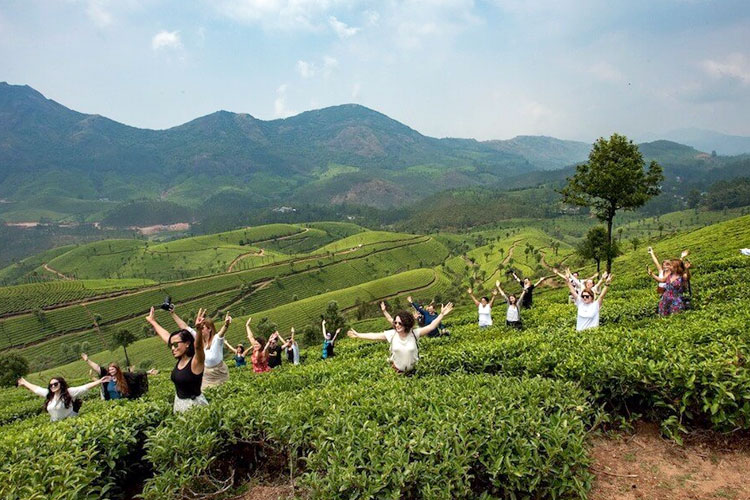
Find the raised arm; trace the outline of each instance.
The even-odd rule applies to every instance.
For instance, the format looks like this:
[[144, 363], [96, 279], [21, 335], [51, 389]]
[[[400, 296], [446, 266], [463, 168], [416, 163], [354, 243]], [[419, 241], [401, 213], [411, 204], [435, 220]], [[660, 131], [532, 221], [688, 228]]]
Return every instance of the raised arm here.
[[234, 347], [224, 338], [223, 343], [224, 341], [224, 344], [228, 349], [236, 354], [237, 354], [237, 349]]
[[498, 294], [498, 292], [497, 290], [493, 290], [491, 295], [492, 295], [490, 300], [488, 304], [491, 307], [493, 304]]
[[173, 320], [179, 329], [187, 329], [190, 327], [189, 326], [176, 312], [174, 305], [170, 308], [169, 312]]
[[651, 246], [648, 247], [648, 252], [654, 263], [660, 274], [663, 270], [661, 264]]
[[[499, 280], [496, 280], [495, 285], [497, 290], [503, 298], [504, 298], [507, 302], [508, 298], [506, 294], [502, 289]], [[494, 296], [493, 299], [494, 301]]]
[[569, 270], [566, 270], [566, 276], [564, 276], [565, 281], [569, 289], [571, 296], [573, 296], [577, 301], [578, 297], [578, 293], [570, 278]]
[[27, 381], [25, 378], [22, 377], [18, 379], [17, 384], [20, 387], [24, 387], [33, 393], [37, 395], [42, 397], [46, 397], [48, 393], [48, 389], [38, 386]]
[[278, 332], [274, 332], [269, 338], [264, 347], [263, 350], [264, 353], [268, 353], [268, 351], [270, 348], [271, 341], [279, 337]]
[[102, 377], [97, 380], [93, 381], [81, 386], [71, 387], [67, 390], [72, 398], [75, 398], [81, 394], [95, 387], [104, 383], [108, 383], [113, 378], [109, 375]]
[[559, 271], [557, 268], [553, 268], [553, 273], [562, 279], [567, 281], [568, 279], [565, 275], [560, 272]]
[[[417, 303], [412, 301], [412, 297], [408, 295], [407, 300], [412, 307], [418, 312], [424, 316], [426, 313], [424, 309]], [[390, 321], [392, 322], [392, 318]]]
[[451, 312], [453, 308], [453, 304], [449, 302], [443, 306], [441, 306], [441, 310], [439, 315], [429, 324], [419, 329], [419, 336], [421, 337], [426, 335], [435, 330], [441, 322], [445, 316]]
[[598, 276], [599, 278], [599, 273], [597, 272], [590, 277], [582, 281], [584, 282], [589, 280], [594, 281]]
[[385, 302], [381, 302], [380, 305], [381, 310], [385, 318], [389, 323], [393, 323], [393, 317], [388, 313], [387, 308]]
[[534, 287], [537, 287], [549, 277], [545, 276], [542, 276], [534, 285]]
[[351, 338], [376, 341], [386, 341], [387, 339], [384, 332], [374, 333], [359, 333], [354, 330], [355, 329], [351, 329], [347, 331], [347, 335]]
[[250, 343], [253, 347], [254, 348], [260, 347], [260, 344], [255, 338], [250, 327], [251, 317], [247, 319], [246, 325], [246, 329], [247, 337]]
[[596, 284], [594, 288], [598, 290], [600, 290], [600, 288], [602, 284], [609, 275], [610, 274], [605, 271], [606, 272], [602, 274], [601, 278]]
[[324, 318], [321, 322], [322, 333], [325, 341], [326, 333], [326, 322]]
[[468, 288], [470, 289], [467, 289], [467, 292], [475, 304], [475, 305], [479, 306], [480, 304], [480, 303], [473, 294], [473, 292], [472, 288]]
[[169, 339], [170, 333], [157, 322], [154, 316], [154, 307], [151, 307], [149, 314], [146, 318], [146, 321], [151, 325], [154, 330], [165, 343], [169, 344]]
[[226, 332], [228, 328], [232, 321], [232, 317], [230, 316], [228, 312], [227, 311], [223, 325], [217, 333], [218, 337], [224, 338]]
[[197, 328], [194, 343], [194, 349], [195, 353], [191, 362], [191, 370], [193, 374], [198, 375], [204, 371], [205, 354], [204, 345], [204, 338], [202, 328]]
[[81, 353], [81, 357], [91, 368], [95, 373], [100, 374], [101, 372], [101, 366], [97, 364], [97, 363], [90, 359], [86, 353]]
[[607, 293], [612, 279], [612, 274], [608, 274], [604, 287], [601, 291], [601, 292], [597, 300], [601, 306], [604, 297]]
[[342, 328], [338, 328], [335, 332], [335, 333], [331, 341], [331, 344], [334, 344], [338, 334], [340, 333], [341, 329]]
[[647, 266], [647, 273], [655, 280], [661, 283], [667, 282], [668, 278], [669, 277], [663, 276], [665, 277], [660, 277], [657, 275], [651, 270], [649, 266]]
[[514, 270], [512, 273], [513, 278], [520, 284], [522, 283], [522, 281], [519, 276], [518, 277]]

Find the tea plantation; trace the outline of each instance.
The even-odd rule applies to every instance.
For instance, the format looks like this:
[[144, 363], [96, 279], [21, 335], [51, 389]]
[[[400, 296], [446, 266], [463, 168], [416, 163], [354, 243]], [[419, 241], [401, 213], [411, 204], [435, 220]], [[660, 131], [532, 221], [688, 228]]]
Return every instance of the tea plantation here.
[[[206, 392], [210, 405], [177, 416], [170, 411], [173, 387], [166, 372], [151, 378], [149, 395], [138, 401], [105, 402], [90, 394], [79, 417], [51, 424], [40, 412], [41, 399], [19, 389], [0, 390], [0, 451], [5, 459], [0, 467], [0, 497], [41, 499], [122, 498], [140, 494], [148, 500], [238, 493], [247, 482], [273, 476], [294, 485], [295, 494], [304, 498], [586, 498], [592, 483], [587, 437], [593, 432], [641, 419], [660, 423], [664, 434], [677, 440], [694, 429], [745, 432], [750, 428], [750, 259], [737, 251], [750, 243], [750, 217], [746, 216], [662, 240], [654, 248], [660, 257], [674, 256], [689, 247], [693, 264], [692, 309], [667, 319], [656, 317], [656, 285], [643, 272], [649, 260], [644, 249], [624, 255], [615, 261], [613, 286], [602, 307], [601, 328], [575, 333], [575, 307], [566, 303], [566, 290], [550, 288], [534, 297], [534, 308], [523, 313], [525, 328], [521, 332], [499, 326], [479, 331], [474, 307], [461, 307], [447, 318], [451, 336], [421, 339], [419, 364], [414, 376], [398, 376], [387, 363], [387, 344], [341, 339], [335, 359], [319, 360], [319, 345], [304, 350], [300, 367], [286, 364], [268, 374], [230, 367], [230, 382]], [[448, 287], [448, 280], [436, 269], [417, 269], [263, 310], [285, 329], [320, 313], [331, 297], [346, 308], [354, 296], [374, 298], [398, 295], [407, 288]], [[171, 363], [166, 346], [152, 338], [149, 355]], [[242, 338], [245, 315], [238, 316], [228, 335], [232, 343]], [[493, 313], [496, 325], [503, 325], [505, 306], [497, 304]], [[386, 329], [384, 321], [368, 320], [370, 329]]]

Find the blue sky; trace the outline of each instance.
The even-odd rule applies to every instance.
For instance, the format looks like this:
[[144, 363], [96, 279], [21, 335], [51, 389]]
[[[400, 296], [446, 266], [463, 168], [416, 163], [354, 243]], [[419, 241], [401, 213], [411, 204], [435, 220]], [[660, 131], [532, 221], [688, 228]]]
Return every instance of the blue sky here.
[[220, 109], [249, 113], [261, 119], [274, 119], [325, 106], [354, 102], [376, 109], [430, 136], [503, 139], [526, 133], [589, 141], [616, 131], [634, 137], [686, 127], [700, 127], [738, 135], [750, 134], [750, 0], [555, 1], [515, 0], [317, 0], [4, 0], [0, 6], [0, 80], [31, 86], [60, 103], [82, 112], [97, 113], [137, 127], [168, 128]]

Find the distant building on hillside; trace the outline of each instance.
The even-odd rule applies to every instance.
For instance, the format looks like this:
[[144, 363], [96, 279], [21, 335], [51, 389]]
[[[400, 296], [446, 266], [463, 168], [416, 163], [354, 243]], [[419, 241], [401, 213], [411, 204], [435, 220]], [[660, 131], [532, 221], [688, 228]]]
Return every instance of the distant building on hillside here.
[[273, 212], [284, 213], [294, 212], [298, 211], [295, 208], [286, 206], [282, 206], [282, 207], [275, 208], [272, 210]]

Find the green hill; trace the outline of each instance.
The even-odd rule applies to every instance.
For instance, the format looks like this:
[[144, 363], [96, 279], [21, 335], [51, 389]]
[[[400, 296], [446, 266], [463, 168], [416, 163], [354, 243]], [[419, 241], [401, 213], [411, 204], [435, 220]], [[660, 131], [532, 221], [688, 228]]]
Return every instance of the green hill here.
[[[0, 451], [6, 460], [0, 471], [0, 496], [14, 498], [28, 491], [43, 491], [48, 498], [70, 498], [71, 488], [83, 487], [89, 496], [120, 496], [133, 485], [144, 466], [154, 471], [141, 490], [146, 500], [215, 493], [218, 485], [261, 484], [268, 476], [295, 483], [295, 494], [311, 498], [365, 497], [414, 498], [586, 498], [594, 480], [588, 440], [595, 430], [642, 419], [660, 424], [663, 434], [677, 440], [693, 430], [731, 433], [731, 440], [750, 428], [750, 339], [746, 326], [750, 321], [750, 259], [737, 252], [750, 238], [750, 215], [666, 238], [655, 245], [658, 256], [674, 256], [689, 247], [693, 264], [693, 309], [667, 319], [654, 315], [658, 295], [643, 269], [650, 259], [643, 249], [620, 256], [614, 263], [615, 281], [603, 304], [599, 330], [575, 332], [575, 307], [566, 303], [566, 291], [550, 287], [536, 296], [534, 308], [523, 313], [525, 329], [519, 332], [500, 325], [504, 307], [495, 306], [496, 327], [478, 330], [475, 306], [461, 308], [446, 319], [452, 336], [420, 340], [420, 361], [413, 377], [396, 375], [388, 364], [386, 344], [341, 339], [335, 359], [319, 360], [319, 345], [302, 351], [302, 366], [285, 365], [266, 375], [230, 368], [230, 382], [206, 392], [210, 404], [181, 416], [171, 414], [172, 385], [166, 372], [151, 379], [149, 396], [137, 401], [104, 402], [91, 395], [78, 418], [51, 424], [39, 413], [39, 399], [18, 389], [1, 390]], [[378, 296], [397, 292], [403, 286], [428, 286], [434, 271], [419, 269], [368, 284], [360, 291]], [[318, 313], [329, 297], [318, 296], [266, 311], [280, 322]], [[169, 362], [167, 349], [154, 339], [150, 353]], [[228, 335], [234, 342], [242, 337], [240, 317]], [[342, 301], [360, 292], [343, 288], [335, 297]]]

